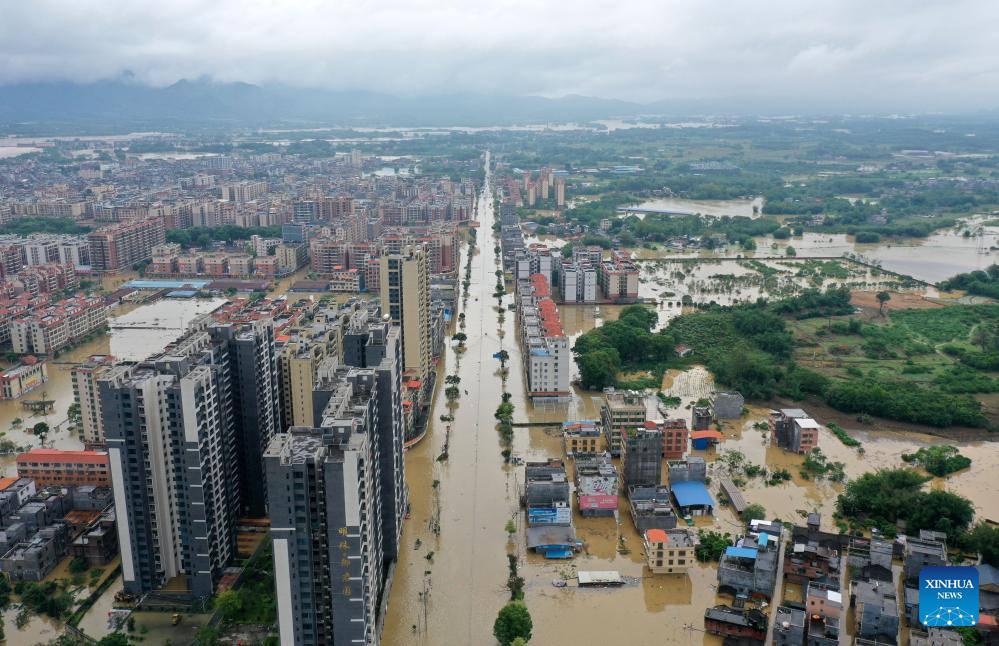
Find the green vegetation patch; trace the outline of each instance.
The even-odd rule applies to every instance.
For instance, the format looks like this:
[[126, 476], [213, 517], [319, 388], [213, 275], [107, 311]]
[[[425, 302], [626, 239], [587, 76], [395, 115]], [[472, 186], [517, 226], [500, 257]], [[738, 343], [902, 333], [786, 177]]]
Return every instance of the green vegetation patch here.
[[922, 529], [945, 532], [950, 540], [957, 542], [973, 519], [974, 511], [970, 501], [956, 494], [940, 490], [923, 491], [923, 485], [930, 479], [910, 469], [887, 469], [865, 474], [847, 484], [844, 493], [837, 498], [837, 513], [842, 517], [869, 527], [876, 527], [889, 536], [895, 536], [897, 521], [905, 521], [907, 534], [915, 534]]
[[929, 473], [939, 477], [943, 477], [955, 472], [968, 468], [972, 463], [971, 459], [961, 454], [956, 447], [948, 445], [936, 445], [938, 446], [923, 447], [912, 453], [902, 453], [902, 459], [907, 463], [914, 464], [923, 468]]

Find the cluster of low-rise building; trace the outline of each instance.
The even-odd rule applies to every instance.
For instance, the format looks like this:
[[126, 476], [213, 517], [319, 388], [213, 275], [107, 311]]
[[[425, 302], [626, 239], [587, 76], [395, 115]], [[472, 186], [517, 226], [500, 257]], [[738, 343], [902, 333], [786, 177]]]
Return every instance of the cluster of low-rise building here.
[[27, 477], [0, 478], [0, 569], [13, 581], [41, 581], [67, 556], [80, 556], [93, 566], [104, 566], [118, 554], [115, 512], [111, 487], [79, 484], [64, 486], [44, 486]]
[[108, 307], [103, 297], [93, 296], [83, 296], [62, 300], [25, 311], [7, 322], [12, 350], [19, 354], [40, 354], [51, 355], [106, 327], [108, 319]]

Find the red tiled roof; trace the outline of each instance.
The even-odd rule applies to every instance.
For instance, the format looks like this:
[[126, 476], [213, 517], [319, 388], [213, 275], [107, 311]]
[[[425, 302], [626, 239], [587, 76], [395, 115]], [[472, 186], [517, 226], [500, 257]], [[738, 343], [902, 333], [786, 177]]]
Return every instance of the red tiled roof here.
[[108, 453], [96, 451], [80, 451], [39, 448], [34, 448], [27, 452], [19, 454], [16, 459], [18, 463], [43, 460], [47, 462], [67, 463], [109, 464]]
[[723, 434], [717, 431], [713, 430], [702, 430], [692, 432], [690, 437], [693, 439], [702, 439], [706, 438], [717, 439], [723, 439]]
[[550, 296], [550, 287], [546, 279], [542, 273], [531, 274], [530, 279], [534, 288], [536, 297], [541, 298]]
[[664, 529], [657, 529], [655, 528], [646, 530], [646, 539], [650, 542], [655, 542], [664, 543], [668, 542], [668, 536]]
[[546, 335], [550, 337], [564, 336], [564, 332], [559, 317], [556, 305], [551, 299], [546, 297], [541, 299], [536, 303], [539, 310]]

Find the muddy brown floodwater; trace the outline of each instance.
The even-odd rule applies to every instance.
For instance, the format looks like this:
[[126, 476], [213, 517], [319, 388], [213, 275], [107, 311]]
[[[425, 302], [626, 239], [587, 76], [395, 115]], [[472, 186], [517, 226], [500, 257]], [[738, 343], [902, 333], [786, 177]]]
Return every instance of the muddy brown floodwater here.
[[[466, 310], [467, 349], [460, 357], [449, 348], [442, 362], [442, 374], [459, 374], [463, 393], [454, 414], [447, 461], [437, 461], [448, 430], [438, 417], [447, 410], [439, 394], [428, 435], [407, 454], [407, 479], [410, 487], [411, 517], [404, 530], [404, 548], [397, 568], [382, 639], [384, 644], [492, 644], [492, 621], [510, 595], [505, 588], [507, 552], [518, 554], [521, 575], [526, 579], [525, 599], [533, 618], [535, 644], [616, 643], [626, 629], [629, 644], [661, 644], [672, 636], [682, 643], [701, 643], [703, 610], [714, 602], [714, 568], [697, 565], [688, 577], [644, 577], [640, 540], [623, 505], [620, 525], [613, 519], [575, 519], [579, 536], [587, 543], [586, 552], [569, 562], [550, 562], [525, 552], [517, 490], [524, 469], [504, 465], [493, 413], [501, 400], [500, 364], [491, 356], [502, 348], [510, 352], [508, 389], [513, 395], [517, 421], [543, 421], [598, 417], [601, 397], [594, 393], [578, 393], [568, 405], [535, 408], [526, 402], [514, 312], [507, 313], [501, 326], [492, 295], [497, 265], [491, 234], [493, 219], [492, 190], [487, 176], [477, 207], [480, 244], [472, 263], [470, 295]], [[611, 590], [555, 589], [550, 581], [578, 570], [616, 570], [633, 579], [626, 587]], [[542, 428], [516, 428], [513, 453], [530, 460], [562, 455], [560, 438]], [[603, 317], [616, 318], [618, 307], [566, 308], [562, 315], [568, 335], [575, 336], [599, 324]], [[513, 518], [519, 529], [509, 541], [503, 526]], [[627, 554], [618, 553], [618, 536], [623, 536]], [[439, 512], [439, 535], [432, 530]], [[690, 624], [699, 631], [683, 631]]]
[[[504, 348], [510, 355], [507, 387], [513, 396], [516, 423], [599, 418], [602, 394], [576, 390], [571, 403], [533, 407], [526, 399], [515, 313], [507, 312], [501, 325], [492, 294], [499, 260], [493, 252], [493, 197], [488, 175], [477, 205], [479, 245], [472, 259], [471, 290], [466, 309], [467, 350], [459, 356], [449, 347], [441, 363], [440, 374], [459, 374], [462, 392], [450, 432], [448, 460], [438, 462], [449, 429], [438, 417], [447, 412], [443, 397], [438, 394], [428, 435], [406, 455], [411, 507], [383, 634], [383, 644], [494, 644], [491, 630], [497, 611], [508, 601], [506, 554], [517, 554], [521, 574], [526, 580], [525, 599], [534, 623], [532, 644], [630, 643], [636, 646], [668, 644], [718, 644], [721, 640], [703, 632], [703, 611], [713, 604], [731, 601], [715, 596], [716, 566], [698, 564], [685, 576], [649, 576], [644, 569], [641, 540], [622, 501], [618, 519], [574, 517], [578, 537], [585, 541], [586, 549], [572, 561], [547, 561], [524, 550], [524, 518], [517, 502], [524, 468], [504, 465], [493, 413], [501, 400], [502, 383], [494, 353]], [[818, 510], [829, 529], [840, 484], [802, 479], [798, 469], [804, 459], [772, 446], [766, 433], [753, 426], [765, 420], [770, 410], [752, 406], [746, 416], [723, 426], [724, 439], [716, 449], [702, 452], [713, 474], [722, 475], [724, 467], [717, 459], [727, 450], [738, 450], [752, 463], [790, 470], [792, 481], [770, 488], [759, 478], [748, 478], [744, 490], [747, 502], [763, 504], [769, 516], [800, 523], [802, 514]], [[864, 454], [845, 446], [828, 431], [821, 432], [820, 447], [831, 460], [844, 462], [848, 479], [877, 468], [899, 465], [902, 453], [943, 440], [930, 435], [844, 427], [864, 444]], [[980, 517], [999, 518], [999, 484], [989, 477], [999, 465], [996, 443], [953, 443], [975, 460], [973, 469], [930, 483], [970, 498]], [[650, 416], [689, 417], [689, 404], [714, 388], [707, 369], [696, 367], [684, 373], [670, 372], [664, 380], [664, 390], [681, 398], [680, 407], [661, 413], [653, 394], [647, 400]], [[531, 460], [562, 456], [561, 438], [552, 429], [516, 427], [513, 454]], [[574, 337], [618, 315], [620, 306], [565, 306], [559, 309], [567, 335]], [[617, 570], [629, 581], [618, 589], [580, 589], [570, 580], [578, 570]], [[741, 525], [729, 508], [722, 505], [713, 518], [698, 519], [697, 526], [736, 534]], [[518, 530], [509, 541], [504, 525], [513, 518]], [[570, 578], [568, 588], [553, 588], [552, 579]], [[660, 311], [661, 318], [676, 314]]]

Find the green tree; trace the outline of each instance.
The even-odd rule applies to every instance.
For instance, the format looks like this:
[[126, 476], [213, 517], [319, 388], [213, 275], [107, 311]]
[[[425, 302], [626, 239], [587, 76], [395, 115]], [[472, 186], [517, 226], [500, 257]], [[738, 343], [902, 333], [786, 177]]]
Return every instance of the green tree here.
[[919, 465], [929, 473], [939, 477], [943, 477], [971, 466], [971, 458], [961, 455], [956, 447], [947, 445], [938, 445], [928, 447], [922, 447], [914, 453], [903, 453], [902, 458], [905, 462]]
[[755, 519], [766, 519], [766, 510], [764, 506], [755, 503], [746, 506], [741, 515], [743, 521], [748, 522]]
[[218, 610], [224, 620], [229, 621], [233, 619], [240, 611], [243, 605], [241, 596], [236, 590], [228, 590], [217, 595], [214, 600], [213, 604], [214, 608]]
[[952, 542], [958, 541], [974, 517], [974, 509], [969, 500], [951, 492], [940, 490], [931, 490], [921, 496], [916, 507], [910, 509], [906, 515], [908, 533], [916, 533], [920, 530], [927, 529], [944, 532]]
[[583, 387], [598, 390], [614, 384], [621, 364], [620, 356], [615, 348], [606, 348], [581, 355], [578, 360], [581, 382]]
[[46, 438], [49, 432], [50, 428], [48, 424], [44, 422], [37, 422], [32, 428], [32, 433], [40, 439], [40, 443], [43, 445], [45, 444]]
[[880, 291], [876, 293], [876, 298], [879, 304], [879, 313], [884, 317], [884, 312], [887, 305], [891, 298], [891, 294], [886, 291]]
[[219, 631], [215, 628], [206, 625], [200, 628], [195, 635], [195, 644], [198, 646], [215, 646], [219, 640]]
[[999, 527], [994, 526], [984, 522], [979, 522], [971, 529], [965, 538], [965, 542], [967, 546], [979, 552], [984, 562], [995, 567], [999, 566]]
[[494, 623], [493, 634], [502, 646], [508, 646], [519, 637], [526, 641], [530, 640], [533, 627], [532, 619], [526, 605], [521, 602], [511, 602], [501, 609]]
[[129, 639], [125, 634], [116, 632], [104, 637], [97, 642], [98, 646], [129, 646]]
[[85, 558], [78, 556], [72, 559], [69, 564], [68, 567], [69, 572], [73, 574], [78, 574], [86, 572], [89, 568], [89, 564]]

